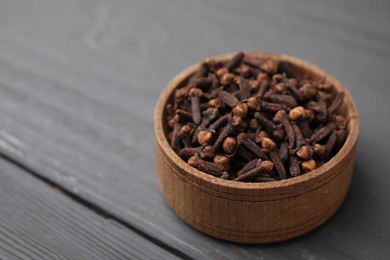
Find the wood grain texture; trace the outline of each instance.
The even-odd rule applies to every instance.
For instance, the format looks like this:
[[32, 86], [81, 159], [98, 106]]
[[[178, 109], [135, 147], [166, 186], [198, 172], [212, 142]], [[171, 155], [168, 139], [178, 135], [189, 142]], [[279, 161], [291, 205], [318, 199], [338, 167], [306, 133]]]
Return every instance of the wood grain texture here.
[[[188, 80], [199, 68], [198, 63], [179, 73], [168, 85], [157, 102], [154, 119], [155, 127], [157, 171], [161, 190], [170, 207], [186, 222], [209, 235], [231, 241], [243, 243], [267, 243], [281, 241], [302, 235], [324, 223], [339, 208], [347, 193], [352, 177], [356, 146], [359, 130], [359, 120], [355, 104], [347, 89], [335, 78], [312, 64], [292, 56], [281, 54], [251, 53], [245, 53], [246, 56], [261, 60], [271, 59], [277, 61], [285, 61], [293, 64], [299, 73], [315, 81], [325, 79], [339, 91], [345, 93], [344, 101], [338, 111], [348, 122], [348, 136], [343, 147], [331, 160], [321, 167], [301, 176], [285, 180], [267, 183], [250, 183], [229, 181], [206, 174], [191, 167], [174, 152], [167, 140], [166, 106], [172, 99], [175, 90], [179, 87], [184, 86]], [[215, 58], [219, 60], [230, 60], [235, 54], [227, 54]]]
[[175, 256], [155, 245], [149, 241], [112, 220], [101, 217], [85, 207], [79, 205], [72, 200], [63, 195], [61, 190], [47, 185], [26, 172], [4, 160], [0, 159], [0, 259], [176, 259]]
[[[390, 158], [387, 152], [389, 125], [386, 119], [390, 106], [388, 101], [390, 76], [386, 69], [390, 67], [390, 42], [388, 4], [383, 1], [307, 1], [303, 0], [258, 2], [254, 1], [217, 0], [209, 2], [197, 1], [67, 1], [38, 0], [33, 2], [2, 1], [0, 11], [0, 149], [5, 153], [76, 194], [106, 209], [114, 216], [195, 257], [256, 258], [260, 256], [287, 259], [294, 257], [309, 258], [383, 258], [389, 254], [390, 230], [387, 220], [390, 216], [388, 203], [390, 178], [386, 166]], [[321, 228], [301, 238], [285, 243], [268, 246], [242, 246], [213, 239], [203, 235], [181, 222], [165, 205], [157, 186], [154, 166], [153, 109], [157, 99], [169, 80], [181, 70], [205, 57], [240, 50], [249, 50], [287, 53], [309, 60], [333, 74], [347, 86], [356, 102], [361, 120], [361, 132], [351, 190], [341, 210]]]

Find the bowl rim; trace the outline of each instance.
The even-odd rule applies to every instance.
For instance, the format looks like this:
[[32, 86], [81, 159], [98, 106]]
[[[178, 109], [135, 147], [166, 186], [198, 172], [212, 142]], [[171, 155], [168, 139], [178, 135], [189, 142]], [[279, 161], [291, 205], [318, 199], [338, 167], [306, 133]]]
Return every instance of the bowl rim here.
[[[266, 190], [276, 188], [284, 188], [314, 180], [340, 163], [349, 155], [356, 145], [359, 133], [359, 119], [357, 109], [354, 101], [347, 88], [333, 76], [308, 61], [286, 54], [273, 53], [245, 52], [245, 55], [261, 58], [288, 61], [302, 68], [327, 79], [330, 82], [340, 91], [345, 92], [344, 102], [348, 108], [348, 133], [346, 141], [338, 153], [322, 166], [312, 171], [293, 178], [271, 182], [260, 182], [256, 183], [248, 182], [240, 182], [229, 180], [225, 180], [200, 171], [191, 166], [177, 155], [170, 146], [163, 130], [163, 114], [167, 103], [173, 92], [178, 86], [198, 69], [201, 64], [197, 63], [185, 69], [175, 76], [167, 85], [161, 94], [156, 105], [154, 115], [154, 130], [156, 141], [176, 166], [183, 169], [187, 173], [202, 182], [204, 181], [222, 187], [220, 188], [247, 190]], [[230, 53], [213, 57], [212, 58], [219, 60], [224, 60], [232, 57], [237, 53]]]

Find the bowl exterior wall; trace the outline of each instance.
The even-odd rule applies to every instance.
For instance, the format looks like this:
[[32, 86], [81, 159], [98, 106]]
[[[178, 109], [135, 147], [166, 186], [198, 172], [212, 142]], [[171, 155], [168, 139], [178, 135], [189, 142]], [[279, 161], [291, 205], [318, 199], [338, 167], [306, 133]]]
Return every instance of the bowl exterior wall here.
[[[168, 204], [178, 216], [190, 225], [207, 234], [218, 238], [241, 243], [267, 243], [281, 241], [301, 235], [319, 226], [334, 214], [343, 202], [350, 185], [353, 169], [355, 148], [337, 165], [323, 173], [322, 183], [317, 183], [313, 186], [296, 184], [286, 188], [283, 195], [279, 191], [273, 197], [271, 192], [268, 196], [242, 196], [239, 189], [234, 191], [226, 190], [228, 196], [224, 196], [224, 191], [207, 189], [185, 177], [189, 174], [169, 158], [162, 148], [157, 144], [156, 154], [158, 179], [162, 193]], [[290, 196], [290, 189], [299, 190], [299, 194]]]

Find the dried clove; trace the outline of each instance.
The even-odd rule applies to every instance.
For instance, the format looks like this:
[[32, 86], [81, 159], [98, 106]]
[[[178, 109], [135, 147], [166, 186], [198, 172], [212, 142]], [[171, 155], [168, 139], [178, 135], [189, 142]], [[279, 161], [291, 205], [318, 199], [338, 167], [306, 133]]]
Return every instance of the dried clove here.
[[262, 110], [270, 112], [278, 112], [278, 111], [287, 109], [287, 106], [283, 104], [273, 103], [268, 102], [264, 101], [261, 101], [260, 104], [260, 110]]
[[[264, 78], [266, 79], [262, 80], [259, 88], [258, 95], [261, 99], [262, 97], [263, 99], [264, 95], [268, 89], [270, 84], [270, 80], [268, 78]], [[258, 78], [263, 75], [265, 75], [265, 77], [267, 77], [266, 74], [264, 74], [260, 73], [258, 77]]]
[[288, 95], [278, 94], [272, 94], [268, 96], [268, 99], [273, 102], [276, 103], [280, 104], [285, 105], [288, 107], [293, 108], [297, 106], [297, 103], [294, 97]]
[[315, 155], [320, 158], [324, 158], [325, 156], [326, 151], [326, 147], [323, 145], [316, 143], [313, 147], [313, 151], [314, 155]]
[[255, 142], [248, 138], [246, 138], [242, 135], [240, 133], [237, 137], [239, 143], [243, 145], [250, 151], [258, 158], [266, 159], [267, 158], [265, 154], [263, 153], [261, 149]]
[[262, 142], [262, 149], [264, 149], [267, 153], [270, 158], [274, 164], [280, 178], [282, 179], [286, 179], [286, 172], [283, 164], [280, 158], [279, 159], [279, 155], [276, 151], [276, 145], [272, 140], [268, 138], [264, 138]]
[[186, 147], [181, 149], [178, 154], [183, 160], [188, 161], [188, 159], [195, 155], [196, 153], [200, 153], [205, 146], [206, 145], [201, 145], [203, 146], [195, 147]]
[[336, 131], [332, 131], [331, 135], [330, 135], [328, 140], [325, 146], [326, 150], [325, 155], [326, 158], [329, 157], [329, 156], [335, 147], [337, 142], [338, 137], [338, 133]]
[[290, 90], [292, 95], [297, 101], [301, 102], [305, 99], [304, 98], [302, 94], [298, 89], [297, 86], [297, 80], [292, 78], [290, 79], [288, 79], [286, 85], [287, 83], [287, 88]]
[[214, 145], [214, 146], [217, 150], [222, 143], [232, 132], [240, 123], [241, 122], [241, 118], [237, 117], [233, 117], [232, 119], [228, 124], [222, 131], [215, 142]]
[[195, 124], [199, 124], [201, 121], [201, 115], [200, 110], [199, 99], [202, 94], [202, 90], [198, 88], [194, 88], [190, 90], [191, 102], [191, 107], [192, 117]]
[[241, 100], [242, 100], [246, 99], [250, 97], [250, 88], [247, 81], [243, 77], [239, 77], [238, 83], [239, 87], [240, 94]]
[[218, 114], [218, 110], [214, 108], [208, 108], [207, 110], [203, 112], [203, 116], [202, 120], [200, 124], [195, 131], [193, 136], [192, 143], [195, 143], [197, 139], [198, 135], [200, 131], [205, 129], [210, 123], [210, 122], [214, 120]]
[[219, 165], [225, 169], [227, 171], [229, 171], [231, 169], [230, 160], [228, 156], [218, 154], [214, 156], [213, 162], [218, 165]]
[[227, 114], [223, 116], [218, 119], [211, 125], [209, 125], [211, 126], [207, 129], [212, 132], [216, 132], [221, 126], [225, 124], [228, 120], [230, 116], [231, 115]]
[[272, 136], [274, 137], [275, 141], [283, 141], [285, 137], [285, 130], [282, 128], [276, 128], [273, 132]]
[[180, 140], [179, 133], [180, 130], [182, 125], [178, 122], [176, 122], [173, 128], [173, 130], [171, 142], [171, 146], [175, 152], [179, 152], [180, 148], [179, 144]]
[[191, 145], [191, 135], [194, 131], [195, 130], [188, 125], [184, 125], [180, 128], [179, 133], [179, 135], [185, 147], [190, 147]]
[[278, 63], [276, 61], [270, 59], [266, 60], [260, 67], [261, 69], [262, 70], [270, 74], [273, 74], [277, 72], [278, 67]]
[[340, 94], [339, 92], [333, 101], [328, 108], [329, 115], [330, 114], [334, 114], [334, 113], [341, 105], [343, 101], [345, 94], [344, 92], [340, 92]]
[[248, 181], [257, 177], [261, 176], [262, 174], [266, 174], [271, 172], [274, 166], [274, 165], [272, 162], [268, 161], [259, 161], [257, 162], [261, 162], [256, 165], [256, 167], [248, 171], [234, 179], [236, 181]]
[[289, 119], [292, 121], [299, 121], [305, 118], [305, 110], [302, 106], [298, 106], [290, 110], [289, 115]]
[[191, 157], [188, 161], [188, 164], [193, 167], [201, 171], [206, 172], [214, 176], [218, 177], [222, 175], [224, 171], [223, 167], [214, 163], [206, 161], [200, 158], [199, 155], [195, 154], [195, 155]]
[[197, 70], [195, 74], [191, 77], [188, 83], [189, 86], [191, 86], [195, 84], [195, 82], [198, 78], [206, 76], [206, 75], [208, 71], [207, 67], [205, 63], [202, 63], [200, 66], [199, 70]]
[[223, 142], [222, 147], [225, 153], [229, 155], [233, 154], [235, 151], [237, 147], [237, 142], [235, 138], [231, 137], [227, 137]]
[[328, 136], [334, 129], [335, 131], [337, 127], [336, 123], [332, 122], [330, 122], [325, 126], [321, 128], [310, 137], [310, 140], [312, 143], [317, 142]]
[[244, 167], [237, 172], [237, 176], [241, 176], [243, 174], [256, 167], [258, 161], [262, 162], [261, 161], [261, 159], [255, 159], [246, 163]]
[[228, 92], [224, 91], [220, 91], [218, 96], [222, 101], [223, 102], [227, 105], [231, 107], [234, 107], [240, 102], [235, 96]]
[[311, 159], [313, 155], [313, 151], [311, 147], [307, 145], [303, 145], [296, 151], [296, 155], [302, 160], [307, 160]]
[[298, 123], [300, 129], [304, 138], [310, 138], [312, 136], [313, 132], [310, 127], [308, 122], [305, 117], [305, 119], [300, 120]]
[[203, 172], [228, 180], [259, 182], [275, 181], [298, 176], [323, 165], [342, 147], [347, 137], [348, 121], [341, 115], [336, 113], [344, 101], [345, 93], [339, 91], [331, 84], [323, 80], [314, 79], [302, 73], [301, 69], [290, 62], [270, 59], [260, 59], [240, 52], [225, 62], [207, 57], [184, 85], [173, 92], [172, 101], [165, 106], [166, 136], [172, 148], [182, 159]]
[[296, 146], [297, 149], [301, 148], [305, 143], [305, 138], [304, 140], [303, 134], [300, 128], [295, 124], [292, 125], [295, 134]]
[[306, 83], [302, 86], [299, 89], [299, 91], [305, 99], [309, 100], [316, 96], [317, 94], [317, 88], [314, 86], [309, 82], [307, 83]]
[[224, 74], [220, 80], [221, 85], [226, 86], [227, 86], [232, 83], [235, 78], [234, 74], [230, 73], [225, 73], [227, 74]]
[[267, 132], [265, 131], [259, 131], [258, 135], [256, 137], [256, 142], [261, 143], [264, 138], [269, 138], [269, 136]]
[[255, 131], [260, 127], [260, 123], [259, 122], [256, 118], [253, 118], [249, 120], [248, 126], [250, 130]]
[[237, 116], [238, 117], [243, 118], [247, 116], [248, 110], [247, 104], [243, 103], [238, 103], [232, 110], [232, 112], [233, 116]]
[[228, 172], [224, 171], [220, 177], [222, 179], [228, 180], [230, 176]]
[[290, 167], [289, 169], [291, 176], [295, 177], [300, 175], [301, 174], [299, 162], [298, 158], [296, 156], [292, 155], [289, 159]]
[[289, 154], [287, 153], [289, 152], [288, 149], [288, 142], [282, 142], [279, 149], [279, 157], [282, 162], [286, 162], [288, 158]]
[[305, 161], [301, 163], [302, 168], [304, 173], [310, 172], [311, 171], [317, 168], [317, 165], [315, 160], [311, 159], [312, 160]]
[[244, 57], [245, 56], [244, 53], [240, 52], [233, 57], [233, 58], [227, 62], [226, 62], [224, 67], [229, 71], [231, 71], [239, 65]]
[[256, 97], [249, 97], [248, 99], [243, 101], [244, 102], [245, 102], [248, 108], [248, 109], [253, 111], [257, 109], [259, 104], [259, 103]]
[[215, 155], [215, 148], [213, 146], [209, 145], [207, 145], [203, 147], [203, 145], [202, 146], [203, 148], [201, 150], [199, 153], [199, 155], [202, 159], [209, 160], [213, 159]]
[[197, 138], [198, 143], [202, 145], [203, 144], [210, 144], [212, 141], [213, 137], [213, 133], [211, 131], [205, 130], [201, 130], [198, 135]]
[[186, 111], [179, 109], [176, 110], [176, 115], [174, 117], [175, 122], [183, 123], [187, 123], [188, 122], [193, 121], [192, 116], [191, 114]]
[[284, 110], [279, 110], [275, 115], [274, 120], [280, 122], [283, 126], [286, 132], [288, 139], [290, 148], [293, 148], [295, 143], [295, 135], [294, 130], [291, 125]]
[[268, 133], [272, 133], [273, 131], [276, 127], [274, 123], [268, 119], [262, 114], [260, 112], [256, 112], [254, 115], [254, 116], [266, 130]]
[[239, 143], [237, 148], [236, 153], [239, 157], [247, 162], [251, 161], [256, 158], [255, 157], [254, 154], [250, 152], [247, 148]]

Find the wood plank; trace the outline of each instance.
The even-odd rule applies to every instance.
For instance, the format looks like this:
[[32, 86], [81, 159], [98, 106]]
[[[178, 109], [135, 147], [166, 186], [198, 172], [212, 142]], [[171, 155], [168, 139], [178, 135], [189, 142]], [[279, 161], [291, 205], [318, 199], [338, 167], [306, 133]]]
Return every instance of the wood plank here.
[[0, 259], [16, 258], [31, 259], [127, 259], [141, 258], [150, 259], [176, 259], [175, 255], [171, 254], [113, 220], [101, 217], [89, 209], [79, 204], [62, 193], [60, 189], [50, 186], [14, 165], [0, 158], [0, 206], [1, 210], [0, 219]]
[[[346, 2], [332, 1], [326, 3], [300, 0], [288, 1], [274, 1], [267, 3], [215, 0], [208, 4], [197, 1], [164, 0], [164, 5], [150, 1], [58, 1], [38, 0], [34, 4], [2, 1], [0, 11], [0, 148], [2, 152], [60, 185], [74, 194], [102, 208], [114, 217], [196, 258], [218, 257], [233, 258], [255, 258], [259, 256], [285, 259], [293, 257], [344, 258], [382, 258], [389, 254], [390, 230], [386, 220], [390, 215], [390, 209], [385, 199], [390, 195], [388, 187], [390, 180], [385, 166], [376, 163], [389, 160], [387, 136], [389, 125], [383, 120], [390, 109], [387, 84], [390, 76], [386, 71], [390, 65], [388, 4], [377, 1], [367, 3], [363, 1]], [[284, 243], [268, 246], [243, 246], [208, 238], [184, 224], [166, 207], [157, 188], [154, 165], [154, 148], [152, 123], [154, 104], [168, 80], [182, 69], [206, 56], [219, 54], [238, 50], [251, 50], [284, 52], [310, 60], [336, 76], [349, 88], [357, 103], [362, 121], [361, 135], [355, 174], [349, 197], [340, 212], [323, 227], [301, 238]], [[375, 172], [377, 177], [368, 176], [366, 172]], [[366, 100], [375, 100], [376, 107]]]

